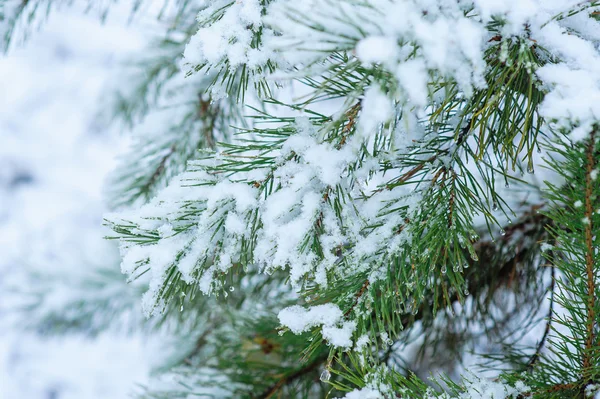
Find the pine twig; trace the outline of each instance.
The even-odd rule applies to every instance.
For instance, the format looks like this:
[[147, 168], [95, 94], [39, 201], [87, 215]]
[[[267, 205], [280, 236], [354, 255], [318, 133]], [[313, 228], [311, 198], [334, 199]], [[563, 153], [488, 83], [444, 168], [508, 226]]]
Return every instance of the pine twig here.
[[585, 348], [583, 359], [583, 363], [584, 375], [591, 366], [591, 352], [594, 340], [595, 310], [595, 292], [594, 255], [592, 221], [593, 212], [592, 195], [593, 195], [592, 188], [593, 183], [592, 174], [595, 164], [594, 160], [595, 140], [597, 129], [594, 129], [591, 133], [587, 150], [587, 154], [586, 177], [585, 182], [586, 186], [585, 193], [585, 216], [586, 220], [585, 231], [585, 238], [586, 252], [585, 257], [587, 284], [587, 293], [588, 297], [587, 308], [586, 333]]

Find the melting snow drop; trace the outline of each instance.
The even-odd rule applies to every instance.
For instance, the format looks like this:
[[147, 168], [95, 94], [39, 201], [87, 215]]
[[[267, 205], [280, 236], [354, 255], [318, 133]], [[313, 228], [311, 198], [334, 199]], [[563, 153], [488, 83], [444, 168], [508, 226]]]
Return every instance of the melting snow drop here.
[[328, 369], [324, 369], [320, 376], [320, 380], [324, 382], [328, 382], [330, 379], [331, 378], [331, 374], [329, 370]]

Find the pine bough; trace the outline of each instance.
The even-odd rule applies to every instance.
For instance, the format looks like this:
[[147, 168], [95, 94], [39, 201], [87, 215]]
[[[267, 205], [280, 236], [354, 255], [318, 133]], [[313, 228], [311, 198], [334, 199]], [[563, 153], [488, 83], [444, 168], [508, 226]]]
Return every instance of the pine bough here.
[[[205, 325], [194, 350], [168, 373], [171, 382], [148, 386], [144, 397], [312, 398], [317, 397], [372, 398], [592, 398], [600, 386], [600, 305], [597, 281], [600, 262], [600, 2], [568, 0], [301, 0], [215, 0], [177, 3], [180, 39], [163, 41], [173, 47], [151, 70], [150, 78], [119, 109], [144, 113], [157, 104], [177, 105], [171, 127], [154, 134], [140, 133], [137, 145], [114, 176], [115, 211], [105, 219], [121, 246], [123, 273], [147, 283], [142, 305], [148, 316], [175, 314], [202, 322], [185, 324], [191, 331]], [[478, 341], [472, 325], [479, 325], [497, 350], [486, 358], [503, 369], [490, 377], [466, 372], [423, 380], [405, 366], [401, 351], [419, 334], [422, 350], [438, 362], [456, 354], [446, 345], [451, 332], [465, 340]], [[533, 324], [542, 327], [535, 346], [520, 349], [517, 344]], [[554, 172], [547, 182], [535, 185], [533, 174], [542, 167]], [[135, 101], [155, 104], [136, 109]]]

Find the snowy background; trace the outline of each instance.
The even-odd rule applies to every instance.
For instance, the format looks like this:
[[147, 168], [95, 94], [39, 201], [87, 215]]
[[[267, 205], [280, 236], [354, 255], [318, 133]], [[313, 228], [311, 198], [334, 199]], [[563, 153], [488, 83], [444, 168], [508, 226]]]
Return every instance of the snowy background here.
[[6, 288], [9, 277], [32, 270], [48, 268], [81, 268], [89, 266], [89, 258], [99, 262], [115, 262], [115, 258], [102, 239], [102, 183], [106, 174], [114, 165], [114, 157], [123, 146], [123, 137], [98, 116], [112, 86], [118, 83], [119, 72], [128, 56], [144, 48], [143, 30], [152, 24], [142, 24], [144, 17], [129, 26], [126, 22], [126, 12], [113, 12], [103, 25], [95, 15], [87, 15], [75, 9], [64, 9], [51, 15], [48, 21], [25, 44], [12, 49], [7, 56], [0, 57], [0, 399], [58, 399], [125, 398], [139, 384], [146, 380], [152, 362], [147, 355], [150, 342], [144, 337], [117, 332], [104, 333], [93, 339], [73, 335], [60, 338], [24, 333], [14, 325], [18, 294]]

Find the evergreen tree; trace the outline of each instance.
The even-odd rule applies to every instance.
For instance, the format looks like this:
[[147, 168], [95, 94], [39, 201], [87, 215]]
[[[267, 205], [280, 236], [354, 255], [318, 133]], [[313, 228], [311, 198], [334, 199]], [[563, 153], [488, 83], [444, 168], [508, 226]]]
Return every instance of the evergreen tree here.
[[[131, 86], [116, 94], [110, 113], [131, 128], [135, 143], [107, 184], [107, 198], [114, 210], [105, 220], [121, 250], [121, 269], [132, 283], [127, 287], [110, 263], [101, 279], [84, 276], [78, 284], [88, 288], [61, 309], [33, 306], [29, 309], [49, 330], [96, 330], [108, 327], [116, 312], [131, 312], [130, 298], [141, 292], [146, 321], [136, 320], [132, 328], [170, 329], [183, 345], [139, 396], [143, 398], [496, 398], [589, 398], [600, 394], [600, 206], [600, 2], [572, 0], [198, 0], [163, 2], [164, 31], [138, 64]], [[0, 14], [7, 46], [19, 23], [60, 1], [4, 1], [0, 1]], [[94, 290], [118, 286], [120, 295], [93, 295]], [[44, 303], [44, 289], [31, 285], [34, 296]], [[132, 0], [132, 19], [145, 2]], [[464, 369], [476, 354], [477, 368]], [[97, 6], [105, 16], [108, 3]]]

